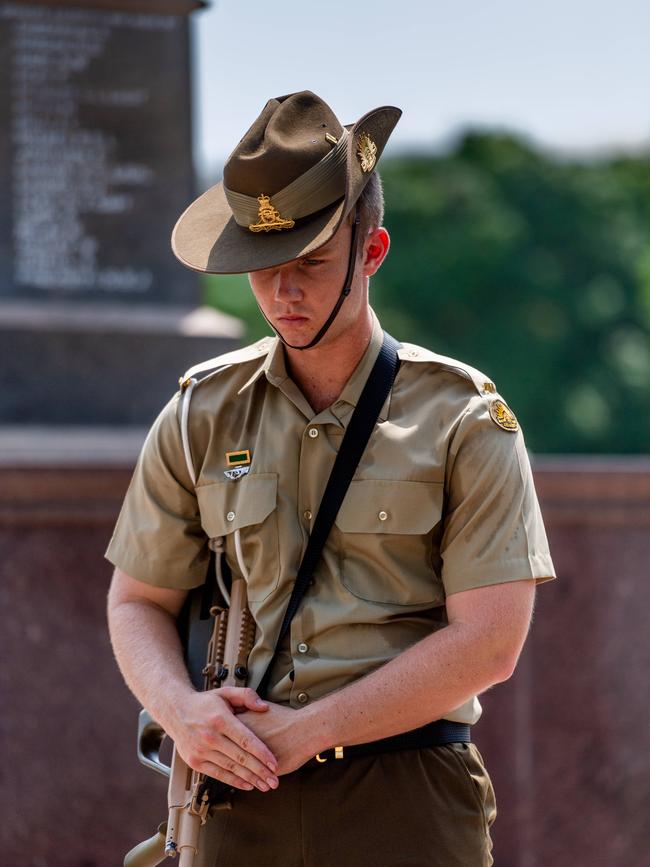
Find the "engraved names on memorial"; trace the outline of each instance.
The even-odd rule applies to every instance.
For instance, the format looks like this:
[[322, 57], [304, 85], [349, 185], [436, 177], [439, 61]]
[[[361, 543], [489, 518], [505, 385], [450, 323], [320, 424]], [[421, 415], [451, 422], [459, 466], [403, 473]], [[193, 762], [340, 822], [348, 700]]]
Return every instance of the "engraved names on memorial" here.
[[6, 301], [65, 300], [142, 303], [193, 303], [195, 277], [177, 264], [169, 250], [169, 236], [175, 220], [192, 196], [187, 23], [185, 16], [163, 15], [8, 3], [0, 7], [0, 298]]

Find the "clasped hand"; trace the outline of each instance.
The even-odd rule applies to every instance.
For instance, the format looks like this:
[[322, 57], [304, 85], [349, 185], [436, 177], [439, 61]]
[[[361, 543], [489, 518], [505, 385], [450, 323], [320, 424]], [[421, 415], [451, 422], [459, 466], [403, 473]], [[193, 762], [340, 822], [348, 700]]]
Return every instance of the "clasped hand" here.
[[167, 729], [184, 761], [194, 770], [220, 780], [238, 789], [249, 791], [256, 788], [264, 793], [279, 786], [278, 776], [294, 770], [310, 758], [308, 739], [297, 730], [305, 727], [295, 726], [302, 712], [261, 700], [253, 690], [248, 688], [224, 687], [220, 689], [194, 693], [184, 705], [180, 716]]

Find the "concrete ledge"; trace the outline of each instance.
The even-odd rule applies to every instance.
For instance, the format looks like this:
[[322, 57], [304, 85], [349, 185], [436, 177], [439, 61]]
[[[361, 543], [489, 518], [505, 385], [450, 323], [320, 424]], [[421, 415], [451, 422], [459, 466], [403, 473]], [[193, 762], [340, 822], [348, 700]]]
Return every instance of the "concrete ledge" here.
[[107, 427], [67, 426], [11, 426], [0, 426], [0, 469], [13, 468], [35, 469], [40, 468], [54, 469], [61, 468], [105, 468], [109, 467], [132, 468], [136, 461], [147, 432], [147, 427], [130, 427], [119, 429]]
[[147, 430], [141, 426], [121, 429], [78, 427], [0, 426], [0, 526], [48, 527], [77, 526], [99, 526], [110, 529], [116, 518]]
[[199, 337], [225, 337], [239, 340], [245, 335], [242, 321], [208, 306], [195, 308], [160, 305], [65, 303], [58, 304], [2, 302], [0, 306], [0, 330], [81, 332], [86, 333], [133, 333], [174, 334]]

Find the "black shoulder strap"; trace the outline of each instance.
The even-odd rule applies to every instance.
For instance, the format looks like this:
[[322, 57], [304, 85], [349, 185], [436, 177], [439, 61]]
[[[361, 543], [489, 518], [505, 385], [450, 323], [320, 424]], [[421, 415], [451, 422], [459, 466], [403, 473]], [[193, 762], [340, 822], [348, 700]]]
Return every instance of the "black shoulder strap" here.
[[308, 587], [326, 541], [363, 453], [373, 430], [382, 407], [392, 387], [399, 365], [397, 353], [398, 343], [385, 332], [383, 343], [346, 430], [323, 496], [306, 549], [303, 556], [275, 645], [274, 651], [257, 689], [258, 694], [264, 696], [267, 691], [272, 668], [281, 645]]

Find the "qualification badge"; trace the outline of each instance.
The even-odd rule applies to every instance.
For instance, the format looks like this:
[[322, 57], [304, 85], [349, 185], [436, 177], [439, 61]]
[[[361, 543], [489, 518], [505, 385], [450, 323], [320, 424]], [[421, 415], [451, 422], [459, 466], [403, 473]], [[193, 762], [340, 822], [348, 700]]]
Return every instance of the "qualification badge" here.
[[489, 410], [491, 418], [498, 426], [507, 431], [516, 432], [519, 428], [518, 422], [515, 415], [503, 401], [499, 399], [495, 399], [490, 402]]
[[251, 460], [250, 450], [246, 449], [244, 450], [232, 451], [226, 452], [225, 457], [229, 469], [224, 470], [224, 475], [231, 480], [235, 480], [249, 473]]

